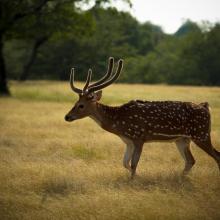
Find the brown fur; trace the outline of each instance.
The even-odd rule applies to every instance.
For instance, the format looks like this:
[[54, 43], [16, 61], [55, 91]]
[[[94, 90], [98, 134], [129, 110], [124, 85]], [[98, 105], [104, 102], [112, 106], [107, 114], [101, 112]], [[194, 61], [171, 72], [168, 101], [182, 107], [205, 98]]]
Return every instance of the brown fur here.
[[103, 128], [113, 133], [124, 136], [130, 139], [136, 140], [141, 138], [144, 142], [150, 140], [157, 140], [160, 135], [162, 139], [168, 139], [173, 137], [186, 136], [196, 140], [206, 140], [209, 135], [209, 127], [210, 113], [203, 106], [194, 104], [189, 102], [179, 102], [167, 101], [157, 102], [141, 101], [131, 101], [119, 107], [113, 107], [105, 106], [97, 102], [97, 110], [103, 119]]

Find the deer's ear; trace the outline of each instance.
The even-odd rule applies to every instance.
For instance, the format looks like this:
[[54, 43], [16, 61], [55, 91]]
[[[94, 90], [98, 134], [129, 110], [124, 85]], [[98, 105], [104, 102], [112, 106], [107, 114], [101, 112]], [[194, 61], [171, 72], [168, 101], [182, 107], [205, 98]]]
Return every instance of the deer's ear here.
[[98, 91], [94, 93], [92, 101], [99, 101], [101, 99], [102, 95], [102, 90]]

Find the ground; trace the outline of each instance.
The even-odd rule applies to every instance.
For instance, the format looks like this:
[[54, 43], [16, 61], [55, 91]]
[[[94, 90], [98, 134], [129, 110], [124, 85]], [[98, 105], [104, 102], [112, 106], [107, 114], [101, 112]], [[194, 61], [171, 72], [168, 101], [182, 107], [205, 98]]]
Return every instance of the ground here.
[[[12, 93], [12, 98], [0, 98], [0, 219], [42, 220], [47, 219], [102, 219], [121, 220], [125, 219], [144, 220], [165, 219], [169, 220], [176, 219], [204, 219], [215, 220], [220, 219], [220, 173], [214, 160], [193, 144], [192, 151], [197, 163], [188, 177], [183, 178], [180, 174], [185, 164], [173, 143], [151, 143], [145, 144], [141, 159], [139, 163], [135, 179], [131, 180], [128, 171], [123, 168], [122, 161], [125, 146], [119, 138], [99, 128], [97, 124], [90, 119], [85, 119], [70, 123], [64, 121], [65, 114], [69, 111], [77, 97], [70, 89], [68, 82], [63, 83], [57, 82], [43, 81], [29, 82], [23, 83], [9, 82]], [[118, 84], [109, 87], [103, 91], [103, 102], [112, 105], [119, 105], [133, 99], [156, 100], [175, 100], [201, 102], [208, 101], [210, 105], [212, 114], [212, 138], [214, 146], [220, 151], [220, 88], [198, 87], [184, 87], [160, 85], [153, 86], [149, 85], [122, 85]]]

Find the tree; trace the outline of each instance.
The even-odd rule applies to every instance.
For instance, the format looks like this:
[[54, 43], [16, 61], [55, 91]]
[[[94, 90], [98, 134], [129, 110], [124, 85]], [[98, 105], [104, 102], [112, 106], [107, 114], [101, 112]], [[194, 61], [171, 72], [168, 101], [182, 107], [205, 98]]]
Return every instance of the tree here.
[[[133, 17], [129, 13], [125, 12], [121, 12], [114, 8], [110, 7], [105, 9], [100, 7], [96, 6], [90, 12], [94, 18], [95, 22], [95, 30], [92, 35], [88, 38], [84, 38], [78, 45], [80, 45], [80, 49], [78, 48], [77, 52], [79, 52], [76, 57], [74, 57], [75, 62], [77, 63], [79, 72], [82, 73], [79, 77], [80, 80], [84, 79], [88, 68], [93, 67], [96, 73], [93, 77], [101, 77], [102, 72], [106, 65], [106, 61], [110, 55], [115, 57], [116, 59], [121, 58], [128, 60], [130, 67], [135, 59], [141, 56], [139, 55], [144, 55], [153, 50], [158, 43], [163, 39], [164, 35], [160, 27], [154, 25], [150, 23], [141, 24]], [[132, 68], [126, 68], [130, 74]], [[126, 77], [126, 82], [133, 79]]]
[[11, 1], [4, 0], [0, 1], [0, 21], [1, 19], [0, 26], [0, 94], [5, 95], [10, 95], [9, 90], [7, 84], [7, 77], [5, 63], [3, 51], [4, 49], [4, 43], [7, 32], [11, 30], [15, 23], [28, 16], [42, 10], [43, 7], [47, 4], [48, 0], [43, 0], [36, 2], [30, 4], [30, 1]]
[[[21, 38], [22, 37], [31, 39], [33, 35], [34, 39], [34, 44], [31, 56], [25, 67], [25, 71], [22, 78], [26, 77], [28, 70], [35, 57], [39, 47], [41, 45], [48, 39], [56, 33], [56, 37], [57, 36], [64, 33], [64, 30], [68, 30], [74, 26], [74, 28], [76, 23], [75, 21], [71, 27], [70, 23], [78, 19], [81, 14], [81, 10], [79, 10], [79, 7], [76, 7], [76, 3], [88, 3], [90, 0], [19, 0], [21, 1], [13, 0], [1, 0], [0, 3], [0, 94], [9, 95], [9, 90], [7, 84], [7, 75], [6, 71], [4, 53], [3, 55], [4, 48], [4, 44], [7, 39]], [[110, 0], [100, 0], [96, 2], [99, 4], [111, 2]], [[76, 25], [79, 27], [81, 25]]]
[[[210, 31], [203, 33], [203, 38], [202, 45], [201, 43], [198, 52], [199, 50], [199, 55], [198, 64], [200, 72], [200, 77], [203, 81], [203, 84], [212, 85], [220, 85], [220, 56], [220, 24], [216, 24]], [[196, 52], [195, 50], [192, 52]]]
[[93, 25], [92, 18], [89, 13], [83, 11], [74, 4], [73, 5], [73, 1], [53, 1], [39, 13], [32, 16], [32, 18], [27, 21], [26, 20], [22, 23], [20, 23], [18, 29], [15, 31], [20, 34], [23, 40], [29, 41], [33, 45], [27, 63], [25, 63], [23, 72], [20, 77], [20, 80], [26, 80], [29, 74], [30, 67], [34, 62], [36, 58], [38, 51], [42, 45], [49, 41], [56, 41], [81, 38], [89, 35], [91, 31]]
[[188, 33], [195, 32], [199, 32], [201, 31], [200, 28], [197, 23], [193, 22], [189, 20], [186, 20], [180, 27], [176, 32], [174, 35], [178, 37], [182, 37], [188, 34]]

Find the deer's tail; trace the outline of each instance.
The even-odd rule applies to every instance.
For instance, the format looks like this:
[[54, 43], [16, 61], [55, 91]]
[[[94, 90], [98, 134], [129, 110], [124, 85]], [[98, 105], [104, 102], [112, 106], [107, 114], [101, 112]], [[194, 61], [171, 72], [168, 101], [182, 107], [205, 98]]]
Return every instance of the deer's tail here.
[[199, 105], [203, 107], [207, 110], [208, 110], [209, 113], [211, 109], [208, 102], [203, 102], [199, 104]]

